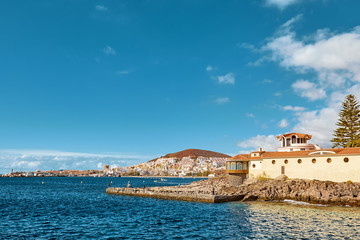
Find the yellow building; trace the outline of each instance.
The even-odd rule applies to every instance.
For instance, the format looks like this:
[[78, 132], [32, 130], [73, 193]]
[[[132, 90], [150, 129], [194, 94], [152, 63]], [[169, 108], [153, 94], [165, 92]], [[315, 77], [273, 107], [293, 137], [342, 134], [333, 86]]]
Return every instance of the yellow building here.
[[[290, 178], [326, 180], [338, 182], [351, 181], [356, 182], [360, 182], [360, 148], [351, 148], [321, 149], [315, 145], [312, 146], [305, 141], [312, 137], [311, 135], [292, 133], [278, 136], [278, 138], [281, 142], [282, 146], [275, 152], [268, 152], [261, 149], [246, 155], [241, 154], [229, 159], [226, 164], [226, 172], [227, 174], [243, 178], [255, 178], [261, 176], [275, 178], [281, 175], [285, 175]], [[298, 145], [296, 151], [291, 144], [293, 143]], [[308, 148], [312, 150], [303, 150], [302, 144]], [[247, 164], [247, 170], [244, 172], [244, 164]], [[290, 142], [286, 139], [289, 138]]]

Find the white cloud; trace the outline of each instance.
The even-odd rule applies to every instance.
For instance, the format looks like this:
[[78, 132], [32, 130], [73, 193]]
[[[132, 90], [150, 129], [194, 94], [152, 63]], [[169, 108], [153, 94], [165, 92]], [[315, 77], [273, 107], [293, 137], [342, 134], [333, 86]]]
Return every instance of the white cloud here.
[[352, 31], [337, 34], [333, 33], [331, 34], [328, 29], [322, 31], [318, 30], [314, 37], [308, 38], [313, 40], [310, 42], [296, 39], [296, 33], [290, 30], [292, 25], [298, 17], [282, 25], [277, 34], [264, 46], [263, 50], [270, 50], [272, 55], [272, 60], [278, 62], [283, 66], [289, 69], [293, 69], [300, 73], [307, 72], [313, 72], [317, 73], [317, 78], [321, 87], [334, 88], [343, 86], [347, 81], [360, 82], [360, 49], [360, 27], [355, 27]]
[[323, 109], [299, 113], [298, 122], [291, 131], [304, 133], [311, 134], [313, 137], [311, 141], [316, 144], [320, 144], [320, 147], [327, 148], [331, 147], [330, 138], [331, 140], [333, 132], [336, 128], [335, 124], [337, 120], [338, 116], [338, 110], [333, 108], [323, 108]]
[[223, 76], [218, 76], [217, 79], [219, 83], [226, 84], [235, 84], [235, 74], [233, 73], [229, 73]]
[[300, 96], [305, 97], [312, 101], [316, 100], [323, 99], [326, 97], [326, 93], [323, 88], [318, 88], [315, 84], [306, 80], [297, 80], [296, 82], [292, 84], [292, 87], [296, 93], [298, 93]]
[[109, 9], [103, 5], [96, 5], [95, 8], [96, 10], [101, 11], [106, 11]]
[[106, 46], [103, 50], [103, 52], [107, 55], [115, 55], [116, 53], [116, 52], [112, 47], [108, 46]]
[[215, 99], [215, 101], [214, 102], [219, 105], [221, 105], [229, 102], [230, 100], [230, 98], [228, 97], [222, 97], [224, 98], [219, 98]]
[[[328, 29], [320, 29], [309, 36], [303, 36], [297, 37], [295, 32], [292, 29], [292, 25], [301, 19], [302, 15], [298, 15], [283, 24], [275, 34], [269, 38], [267, 44], [261, 49], [270, 51], [269, 59], [278, 63], [289, 71], [293, 71], [298, 74], [307, 74], [308, 80], [299, 79], [291, 85], [293, 89], [299, 95], [312, 101], [317, 100], [323, 100], [324, 105], [318, 105], [317, 108], [308, 110], [302, 107], [294, 106], [286, 106], [282, 107], [283, 110], [294, 111], [293, 115], [297, 118], [297, 122], [290, 131], [311, 134], [313, 137], [311, 142], [319, 145], [324, 148], [330, 148], [332, 139], [342, 102], [347, 94], [352, 93], [360, 100], [360, 26], [345, 32], [332, 32]], [[240, 142], [239, 147], [253, 147], [266, 146], [267, 140], [270, 141], [269, 136], [257, 136], [244, 141]], [[281, 92], [277, 92], [274, 96], [281, 96]]]
[[124, 74], [128, 74], [130, 72], [126, 70], [120, 70], [122, 71], [117, 71], [116, 74], [120, 75]]
[[273, 83], [273, 81], [269, 79], [265, 79], [261, 82], [264, 84], [269, 84]]
[[38, 168], [42, 170], [74, 169], [84, 170], [87, 169], [101, 169], [103, 166], [98, 164], [101, 163], [112, 165], [119, 165], [126, 166], [149, 160], [155, 158], [152, 156], [148, 156], [133, 154], [123, 154], [119, 153], [107, 154], [81, 153], [44, 150], [26, 150], [4, 149], [0, 151], [0, 165], [2, 166], [1, 171], [9, 172], [12, 169], [19, 171], [19, 170], [26, 171], [33, 171]]
[[252, 118], [254, 117], [254, 114], [252, 113], [246, 113], [246, 116]]
[[249, 151], [259, 150], [257, 149], [260, 148], [261, 148], [266, 151], [276, 151], [277, 147], [279, 147], [279, 145], [278, 140], [277, 140], [275, 135], [267, 135], [269, 136], [263, 135], [257, 135], [257, 136], [249, 138], [249, 139], [241, 141], [237, 144], [239, 147], [244, 148], [250, 149]]
[[282, 119], [278, 124], [279, 127], [281, 128], [285, 128], [289, 126], [289, 124], [287, 120], [286, 119]]
[[271, 6], [275, 6], [282, 10], [289, 6], [298, 2], [300, 1], [298, 0], [266, 0], [266, 5]]
[[209, 71], [207, 72], [213, 71], [213, 67], [210, 65], [206, 67], [206, 71]]
[[248, 49], [254, 52], [261, 52], [261, 49], [256, 48], [253, 44], [245, 43], [239, 43], [236, 45], [240, 48]]
[[283, 96], [282, 95], [282, 93], [280, 92], [275, 92], [273, 95], [277, 97]]
[[302, 111], [306, 110], [306, 108], [298, 106], [293, 106], [287, 105], [289, 106], [283, 106], [282, 109], [286, 111]]

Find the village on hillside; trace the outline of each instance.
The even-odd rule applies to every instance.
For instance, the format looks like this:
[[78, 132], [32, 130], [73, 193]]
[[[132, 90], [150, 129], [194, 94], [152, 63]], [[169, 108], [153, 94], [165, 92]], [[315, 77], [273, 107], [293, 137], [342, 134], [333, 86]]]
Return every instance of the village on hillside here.
[[230, 158], [231, 156], [215, 152], [196, 149], [188, 149], [179, 152], [168, 154], [159, 158], [143, 163], [126, 167], [119, 167], [113, 168], [109, 165], [104, 165], [103, 170], [62, 170], [40, 171], [39, 169], [33, 172], [23, 172], [21, 171], [13, 172], [1, 175], [3, 177], [73, 177], [79, 176], [84, 177], [88, 176], [91, 177], [109, 177], [132, 176], [176, 176], [180, 177], [191, 176], [216, 176], [225, 174], [225, 168], [226, 160]]

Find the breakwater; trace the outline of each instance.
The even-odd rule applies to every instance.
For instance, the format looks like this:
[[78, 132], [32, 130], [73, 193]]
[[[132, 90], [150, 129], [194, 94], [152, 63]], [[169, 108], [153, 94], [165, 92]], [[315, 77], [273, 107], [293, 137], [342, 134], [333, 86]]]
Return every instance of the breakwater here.
[[339, 183], [328, 181], [311, 180], [293, 179], [289, 180], [285, 177], [277, 179], [261, 180], [252, 179], [239, 186], [230, 186], [226, 177], [215, 179], [211, 179], [194, 182], [188, 185], [165, 187], [133, 188], [107, 188], [106, 193], [111, 194], [146, 197], [175, 200], [204, 202], [215, 203], [237, 201], [282, 201], [286, 199], [306, 202], [310, 203], [336, 205], [360, 206], [360, 184], [351, 182], [343, 183]]
[[116, 188], [110, 187], [106, 189], [106, 194], [124, 195], [142, 197], [148, 197], [153, 198], [173, 200], [188, 201], [200, 202], [215, 203], [227, 202], [236, 201], [242, 200], [244, 196], [242, 195], [216, 195], [211, 193], [207, 193], [198, 191], [195, 191], [192, 189], [176, 187], [162, 187], [140, 188]]

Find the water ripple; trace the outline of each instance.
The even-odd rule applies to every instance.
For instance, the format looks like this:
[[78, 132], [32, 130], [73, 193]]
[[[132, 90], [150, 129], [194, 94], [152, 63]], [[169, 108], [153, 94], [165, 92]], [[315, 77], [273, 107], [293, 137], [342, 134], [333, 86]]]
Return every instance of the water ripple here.
[[[200, 239], [356, 239], [360, 234], [360, 210], [356, 208], [313, 206], [299, 206], [283, 203], [255, 203], [247, 204], [237, 203], [213, 204], [173, 201], [155, 199], [107, 195], [105, 193], [106, 186], [112, 180], [114, 186], [125, 186], [130, 179], [133, 186], [155, 186], [160, 184], [154, 183], [154, 179], [117, 178], [29, 178], [7, 179], [3, 178], [0, 182], [0, 223], [1, 239]], [[166, 183], [171, 186], [195, 180], [193, 179], [169, 179]]]

